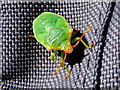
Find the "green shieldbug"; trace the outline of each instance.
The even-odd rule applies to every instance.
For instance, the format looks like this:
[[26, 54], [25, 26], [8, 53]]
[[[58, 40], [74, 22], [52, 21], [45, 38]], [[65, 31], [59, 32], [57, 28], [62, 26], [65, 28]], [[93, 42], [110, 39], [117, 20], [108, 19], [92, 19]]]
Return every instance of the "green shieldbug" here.
[[[55, 50], [53, 54], [50, 57], [50, 59], [54, 60], [55, 63], [56, 59], [56, 58], [53, 57], [56, 55], [56, 54], [58, 50], [64, 51], [61, 54], [60, 60], [61, 62], [58, 68], [55, 73], [55, 75], [58, 73], [61, 67], [64, 67], [68, 73], [66, 76], [67, 79], [68, 77], [69, 76], [71, 71], [64, 65], [65, 59], [66, 61], [67, 54], [72, 53], [74, 47], [75, 48], [77, 46], [80, 41], [84, 44], [86, 48], [91, 48], [93, 45], [93, 43], [92, 43], [88, 46], [82, 39], [87, 32], [92, 28], [92, 26], [87, 29], [86, 32], [83, 33], [82, 36], [78, 37], [74, 38], [76, 39], [71, 40], [71, 37], [75, 35], [77, 33], [73, 33], [73, 29], [71, 28], [70, 27], [65, 19], [65, 18], [60, 15], [53, 13], [49, 12], [45, 12], [41, 14], [38, 17], [34, 19], [33, 24], [33, 31], [34, 35], [28, 35], [28, 37], [33, 37], [40, 43], [45, 47], [48, 49], [46, 50]], [[76, 42], [76, 44], [74, 45], [70, 44], [73, 43]]]

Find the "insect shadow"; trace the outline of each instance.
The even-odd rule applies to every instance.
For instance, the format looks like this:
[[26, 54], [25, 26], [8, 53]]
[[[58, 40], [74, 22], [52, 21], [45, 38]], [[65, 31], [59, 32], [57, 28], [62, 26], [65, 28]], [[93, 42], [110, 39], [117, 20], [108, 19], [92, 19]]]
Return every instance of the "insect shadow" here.
[[[80, 42], [79, 43], [74, 49], [73, 47], [73, 52], [67, 55], [66, 60], [65, 62], [69, 63], [67, 64], [71, 66], [71, 71], [73, 67], [73, 66], [78, 63], [80, 68], [80, 64], [85, 56], [89, 55], [88, 54], [86, 55], [84, 54], [84, 50], [87, 48], [82, 44], [84, 43]], [[77, 32], [71, 39], [72, 40], [77, 37], [83, 36], [81, 35], [84, 34], [79, 32], [80, 31], [74, 30], [73, 29], [73, 33], [76, 32]], [[88, 46], [88, 41], [86, 40], [85, 35], [82, 39]], [[56, 55], [60, 56], [62, 51], [58, 51], [58, 54]], [[75, 43], [77, 42], [73, 43], [73, 46]]]

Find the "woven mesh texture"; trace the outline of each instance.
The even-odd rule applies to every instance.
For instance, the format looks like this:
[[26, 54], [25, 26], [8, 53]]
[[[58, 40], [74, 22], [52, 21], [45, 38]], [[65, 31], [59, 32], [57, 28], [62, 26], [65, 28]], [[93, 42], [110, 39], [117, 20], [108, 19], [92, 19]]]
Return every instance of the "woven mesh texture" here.
[[119, 72], [120, 68], [120, 62], [119, 51], [118, 47], [119, 45], [118, 41], [120, 37], [119, 36], [120, 34], [118, 33], [120, 29], [118, 25], [120, 24], [120, 22], [118, 18], [120, 18], [120, 11], [119, 13], [120, 8], [119, 5], [120, 7], [120, 2], [116, 4], [113, 14], [113, 17], [112, 17], [108, 31], [106, 40], [106, 44], [104, 48], [103, 58], [102, 62], [101, 75], [101, 87], [118, 87], [118, 86], [120, 87], [118, 84], [120, 83], [120, 76], [118, 72]]
[[[1, 37], [2, 63], [2, 82], [1, 84], [2, 88], [20, 89], [29, 88], [27, 89], [34, 88], [80, 88], [84, 87], [89, 88], [96, 87], [96, 84], [101, 87], [118, 87], [118, 81], [120, 81], [118, 71], [119, 67], [118, 66], [119, 62], [118, 51], [118, 22], [119, 12], [118, 14], [120, 4], [116, 2], [115, 12], [114, 10], [113, 16], [111, 20], [110, 26], [108, 30], [106, 42], [104, 49], [103, 57], [101, 61], [101, 68], [99, 64], [101, 50], [100, 48], [102, 43], [101, 40], [103, 36], [102, 35], [104, 30], [103, 28], [105, 25], [110, 12], [111, 12], [110, 7], [112, 7], [112, 3], [90, 2], [35, 2], [16, 2], [10, 3], [2, 2], [0, 12], [1, 18], [0, 27], [1, 33]], [[74, 65], [71, 74], [68, 79], [65, 79], [65, 75], [68, 73], [62, 67], [60, 71], [55, 77], [54, 73], [60, 63], [59, 60], [53, 65], [52, 62], [49, 58], [52, 52], [47, 50], [39, 43], [33, 38], [28, 38], [27, 35], [33, 35], [32, 28], [32, 23], [35, 18], [41, 13], [46, 11], [53, 12], [61, 15], [65, 17], [70, 26], [76, 30], [81, 30], [80, 32], [82, 33], [91, 26], [94, 26], [91, 31], [88, 32], [85, 37], [89, 45], [92, 41], [96, 44], [90, 49], [85, 49], [84, 53], [88, 55], [83, 59], [81, 63]], [[60, 57], [56, 55], [57, 59]], [[98, 71], [100, 70], [100, 77]], [[100, 82], [100, 84], [96, 83]], [[96, 78], [100, 78], [100, 81], [99, 79]]]

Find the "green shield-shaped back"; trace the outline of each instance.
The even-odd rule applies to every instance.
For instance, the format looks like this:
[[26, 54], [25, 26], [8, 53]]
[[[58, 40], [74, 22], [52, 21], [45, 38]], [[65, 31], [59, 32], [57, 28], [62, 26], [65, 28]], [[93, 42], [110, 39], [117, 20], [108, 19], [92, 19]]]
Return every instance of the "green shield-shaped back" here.
[[73, 31], [68, 24], [64, 17], [61, 16], [57, 14], [49, 12], [45, 12], [41, 14], [36, 18], [35, 19], [33, 22], [33, 28], [34, 36], [38, 42], [42, 44], [44, 46], [49, 50], [61, 50], [65, 51], [69, 53], [72, 51], [70, 43], [72, 32]]

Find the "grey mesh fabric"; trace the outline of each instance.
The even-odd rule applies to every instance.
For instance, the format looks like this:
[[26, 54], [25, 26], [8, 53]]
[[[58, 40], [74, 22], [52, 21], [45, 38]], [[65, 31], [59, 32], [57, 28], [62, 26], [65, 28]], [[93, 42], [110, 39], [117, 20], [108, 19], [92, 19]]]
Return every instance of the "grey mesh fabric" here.
[[[3, 89], [26, 89], [49, 88], [112, 88], [116, 89], [120, 87], [120, 74], [118, 73], [120, 69], [119, 64], [120, 66], [119, 59], [120, 61], [119, 54], [119, 32], [120, 28], [119, 27], [120, 23], [119, 18], [120, 20], [120, 2], [81, 2], [72, 0], [70, 1], [56, 1], [52, 2], [44, 1], [34, 2], [36, 1], [16, 2], [12, 1], [10, 2], [2, 1], [0, 4], [1, 5], [0, 10], [0, 50], [1, 48], [0, 55], [0, 61], [2, 65], [0, 69], [2, 70], [0, 87]], [[90, 49], [85, 49], [84, 53], [88, 55], [83, 58], [82, 62], [78, 64], [78, 63], [74, 65], [70, 75], [68, 79], [64, 79], [67, 73], [65, 69], [61, 68], [60, 72], [55, 76], [54, 73], [58, 67], [60, 63], [58, 54], [56, 56], [57, 60], [55, 64], [52, 64], [52, 60], [49, 59], [50, 54], [51, 56], [52, 51], [47, 51], [45, 47], [44, 47], [33, 38], [28, 38], [27, 35], [33, 35], [32, 23], [35, 18], [41, 13], [46, 11], [53, 12], [61, 15], [65, 17], [70, 26], [76, 30], [80, 30], [81, 33], [85, 32], [85, 30], [91, 26], [93, 27], [85, 36], [85, 37], [89, 44], [93, 41], [95, 45]], [[67, 61], [65, 64], [68, 65]]]

